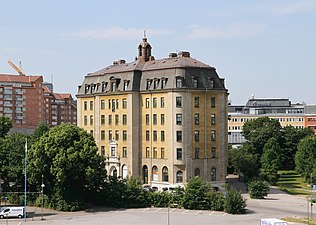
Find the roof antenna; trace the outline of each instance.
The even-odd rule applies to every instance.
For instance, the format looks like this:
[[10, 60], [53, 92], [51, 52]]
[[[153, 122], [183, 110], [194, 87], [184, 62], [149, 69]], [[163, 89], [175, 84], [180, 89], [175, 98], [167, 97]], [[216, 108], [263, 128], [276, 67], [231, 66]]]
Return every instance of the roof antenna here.
[[144, 31], [144, 38], [146, 38], [146, 28]]

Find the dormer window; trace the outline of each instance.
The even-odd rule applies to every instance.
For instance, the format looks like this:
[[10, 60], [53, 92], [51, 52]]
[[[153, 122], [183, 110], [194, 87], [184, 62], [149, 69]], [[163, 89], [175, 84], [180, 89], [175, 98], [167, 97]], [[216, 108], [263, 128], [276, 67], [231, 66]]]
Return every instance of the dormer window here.
[[212, 78], [208, 77], [208, 81], [210, 86], [210, 88], [214, 88], [214, 80]]
[[102, 92], [105, 92], [108, 82], [102, 82]]
[[157, 89], [159, 84], [159, 79], [155, 79], [154, 82], [154, 89]]
[[151, 79], [147, 79], [146, 82], [146, 90], [150, 89], [150, 88], [152, 81]]
[[167, 82], [167, 78], [162, 78], [161, 83], [161, 89], [165, 88]]
[[111, 84], [111, 91], [114, 92], [115, 92], [117, 88], [116, 83], [114, 80]]
[[193, 88], [198, 88], [198, 79], [195, 77], [193, 77], [192, 80]]
[[129, 81], [125, 80], [124, 83], [123, 89], [124, 91], [128, 90]]
[[177, 77], [176, 80], [176, 88], [182, 88], [183, 86], [183, 78], [181, 77]]
[[85, 87], [85, 93], [86, 95], [89, 91], [90, 85], [86, 84]]

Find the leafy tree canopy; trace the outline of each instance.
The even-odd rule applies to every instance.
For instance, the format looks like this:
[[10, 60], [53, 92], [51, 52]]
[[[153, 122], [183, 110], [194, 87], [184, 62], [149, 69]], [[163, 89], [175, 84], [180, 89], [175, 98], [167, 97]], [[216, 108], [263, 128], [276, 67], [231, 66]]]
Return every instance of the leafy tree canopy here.
[[44, 178], [45, 188], [46, 192], [51, 200], [51, 204], [54, 208], [62, 210], [78, 210], [84, 207], [85, 197], [90, 199], [92, 194], [96, 192], [105, 179], [104, 158], [97, 154], [97, 147], [92, 136], [82, 129], [74, 125], [68, 124], [63, 124], [48, 130], [32, 147], [29, 152], [29, 159], [28, 170], [30, 175], [29, 182], [39, 188], [42, 174]]
[[0, 117], [0, 138], [6, 137], [5, 136], [9, 131], [12, 127], [12, 122], [10, 118], [9, 117], [1, 116]]

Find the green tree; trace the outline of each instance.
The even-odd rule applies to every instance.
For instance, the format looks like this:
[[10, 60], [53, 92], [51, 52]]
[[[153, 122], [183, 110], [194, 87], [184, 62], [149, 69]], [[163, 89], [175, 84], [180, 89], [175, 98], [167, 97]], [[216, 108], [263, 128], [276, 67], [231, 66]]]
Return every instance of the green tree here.
[[262, 199], [266, 196], [268, 195], [269, 191], [269, 185], [266, 181], [258, 180], [254, 180], [248, 183], [248, 187], [250, 195], [251, 198], [258, 199]]
[[45, 192], [50, 200], [50, 205], [54, 208], [60, 210], [75, 210], [84, 209], [86, 201], [93, 201], [97, 198], [95, 194], [100, 192], [100, 187], [105, 179], [104, 159], [97, 152], [97, 147], [94, 141], [93, 136], [89, 134], [84, 130], [74, 125], [68, 124], [63, 124], [51, 129], [42, 136], [32, 147], [29, 152], [29, 159], [28, 170], [30, 175], [29, 182], [35, 186], [40, 187], [42, 174], [44, 176]]
[[19, 192], [23, 191], [24, 183], [24, 175], [23, 168], [24, 170], [25, 149], [25, 145], [26, 137], [20, 133], [15, 132], [9, 134], [4, 137], [6, 138], [0, 138], [0, 167], [1, 177], [4, 181], [4, 184], [2, 185], [3, 191], [12, 192]]
[[229, 154], [230, 162], [236, 173], [244, 175], [246, 179], [250, 179], [259, 175], [259, 168], [257, 162], [257, 155], [252, 154], [253, 150], [253, 146], [249, 143], [245, 143], [242, 147], [230, 149]]
[[244, 200], [241, 194], [241, 193], [234, 189], [228, 189], [226, 192], [225, 196], [224, 211], [230, 214], [241, 214], [245, 213], [246, 207], [246, 200]]
[[185, 189], [185, 193], [183, 201], [183, 205], [185, 209], [207, 209], [208, 205], [207, 198], [207, 193], [209, 190], [209, 186], [199, 177], [195, 177], [188, 182]]
[[5, 136], [9, 131], [12, 127], [12, 121], [9, 117], [1, 116], [0, 117], [0, 138], [6, 137]]
[[[282, 143], [282, 137], [281, 126], [278, 120], [269, 118], [267, 117], [261, 117], [254, 120], [246, 122], [243, 127], [243, 135], [247, 141], [251, 143], [254, 148], [253, 147], [254, 152], [249, 152], [257, 155], [259, 161], [263, 150], [263, 148], [266, 143], [270, 138], [274, 137], [279, 142], [277, 143]], [[260, 161], [257, 162], [260, 163]]]
[[261, 156], [261, 176], [266, 180], [274, 184], [277, 180], [277, 172], [282, 164], [283, 154], [282, 150], [279, 144], [276, 139], [276, 138], [271, 137], [268, 141], [264, 146], [263, 150], [263, 154]]
[[303, 141], [302, 139], [298, 145], [298, 149], [295, 156], [295, 160], [296, 168], [297, 172], [301, 174], [305, 179], [309, 179], [310, 178], [310, 174], [315, 170], [316, 164], [316, 136], [308, 136], [303, 139]]
[[284, 167], [287, 168], [293, 169], [295, 166], [295, 156], [297, 149], [298, 144], [300, 140], [308, 136], [310, 136], [314, 134], [311, 129], [305, 128], [296, 128], [292, 126], [287, 126], [283, 128], [284, 143], [283, 147], [284, 151]]
[[134, 177], [127, 179], [126, 184], [126, 189], [124, 197], [125, 200], [124, 205], [126, 207], [145, 207], [149, 206], [149, 202], [148, 193], [143, 191], [142, 188], [141, 183], [139, 178], [132, 178]]

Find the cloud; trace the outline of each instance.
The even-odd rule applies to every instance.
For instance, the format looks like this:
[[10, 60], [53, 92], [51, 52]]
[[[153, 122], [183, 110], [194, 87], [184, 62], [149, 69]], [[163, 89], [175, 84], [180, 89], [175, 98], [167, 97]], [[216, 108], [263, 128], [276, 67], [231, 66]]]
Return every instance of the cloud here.
[[[142, 29], [130, 28], [116, 27], [112, 27], [110, 28], [99, 28], [87, 30], [80, 31], [69, 33], [64, 35], [65, 39], [71, 39], [69, 40], [78, 39], [99, 40], [103, 40], [124, 39], [138, 39], [143, 36], [144, 30]], [[171, 33], [172, 32], [167, 30], [147, 29], [146, 32], [147, 36], [162, 36], [167, 35]]]
[[183, 39], [189, 40], [204, 39], [209, 39], [230, 38], [249, 38], [255, 36], [260, 33], [262, 33], [265, 28], [265, 25], [261, 24], [234, 24], [227, 27], [206, 27], [198, 25], [194, 25], [189, 27], [190, 31], [190, 33], [184, 36]]
[[269, 6], [265, 7], [265, 10], [267, 10], [277, 15], [284, 15], [300, 13], [312, 11], [315, 11], [316, 9], [316, 1], [312, 0], [302, 0], [298, 1], [285, 1], [284, 4], [280, 4], [280, 2], [278, 1], [274, 1], [270, 2]]

